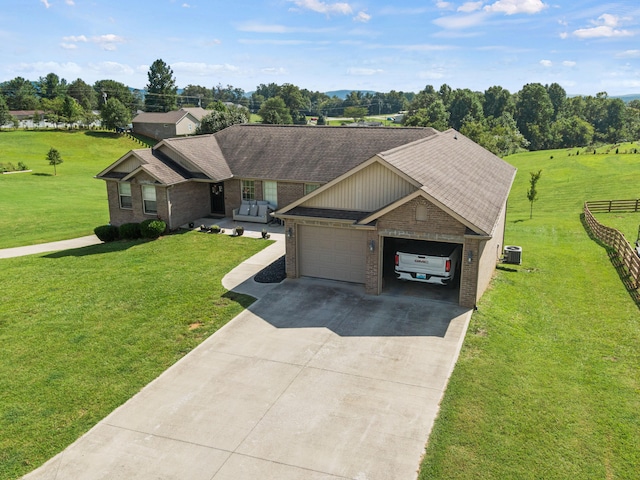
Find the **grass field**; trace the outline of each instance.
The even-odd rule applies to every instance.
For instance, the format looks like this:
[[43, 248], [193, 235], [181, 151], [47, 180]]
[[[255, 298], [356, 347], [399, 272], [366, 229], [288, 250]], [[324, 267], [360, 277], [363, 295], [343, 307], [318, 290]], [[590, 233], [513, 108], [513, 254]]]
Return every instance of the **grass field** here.
[[[94, 227], [109, 222], [105, 183], [92, 177], [130, 150], [145, 147], [126, 136], [100, 131], [57, 131], [51, 130], [23, 131], [0, 131], [0, 162], [24, 162], [33, 172], [0, 175], [0, 248], [6, 248], [72, 238], [92, 234]], [[57, 166], [57, 176], [45, 158], [51, 146], [60, 152], [64, 163]]]
[[38, 466], [63, 449], [195, 346], [251, 303], [250, 297], [226, 293], [220, 279], [244, 259], [271, 243], [266, 240], [191, 232], [167, 236], [151, 242], [117, 242], [57, 253], [0, 260], [0, 343], [2, 347], [0, 358], [0, 480], [14, 479]]
[[[461, 355], [453, 374], [422, 463], [419, 479], [638, 479], [640, 432], [640, 315], [637, 306], [621, 282], [604, 249], [588, 238], [580, 218], [583, 201], [616, 198], [639, 198], [638, 168], [640, 155], [570, 155], [564, 150], [516, 154], [506, 159], [519, 169], [509, 202], [506, 243], [523, 247], [523, 261], [521, 266], [504, 265], [474, 313]], [[529, 203], [526, 197], [530, 171], [543, 170], [538, 186], [539, 200], [534, 204], [533, 219], [529, 220]]]

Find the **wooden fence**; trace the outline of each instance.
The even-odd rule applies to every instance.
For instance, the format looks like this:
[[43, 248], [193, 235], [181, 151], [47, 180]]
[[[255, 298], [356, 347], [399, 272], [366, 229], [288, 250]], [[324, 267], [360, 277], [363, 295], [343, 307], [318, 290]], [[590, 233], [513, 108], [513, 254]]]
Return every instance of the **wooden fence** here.
[[596, 220], [592, 213], [593, 212], [632, 211], [639, 211], [640, 199], [637, 200], [615, 200], [607, 201], [585, 202], [584, 209], [584, 215], [585, 221], [594, 236], [601, 242], [615, 251], [618, 259], [624, 267], [628, 274], [629, 286], [634, 289], [640, 288], [640, 258], [634, 249], [621, 232], [616, 229], [609, 227], [603, 225]]

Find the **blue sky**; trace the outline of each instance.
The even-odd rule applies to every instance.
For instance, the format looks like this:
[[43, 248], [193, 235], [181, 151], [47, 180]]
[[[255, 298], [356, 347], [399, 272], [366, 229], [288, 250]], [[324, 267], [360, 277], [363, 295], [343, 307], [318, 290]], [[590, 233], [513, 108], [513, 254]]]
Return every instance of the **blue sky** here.
[[69, 82], [79, 78], [90, 84], [102, 79], [112, 79], [140, 89], [146, 85], [149, 66], [159, 57], [172, 67], [179, 88], [191, 84], [212, 87], [220, 83], [252, 91], [259, 83], [291, 83], [310, 90], [328, 91], [337, 89], [417, 92], [429, 84], [483, 91], [496, 84], [515, 92], [528, 82], [559, 83], [570, 94], [594, 95], [603, 90], [614, 96], [640, 92], [640, 3], [636, 0], [613, 1], [527, 0], [448, 1], [442, 0], [351, 1], [317, 0], [0, 0], [0, 82], [20, 76], [34, 81], [52, 71]]

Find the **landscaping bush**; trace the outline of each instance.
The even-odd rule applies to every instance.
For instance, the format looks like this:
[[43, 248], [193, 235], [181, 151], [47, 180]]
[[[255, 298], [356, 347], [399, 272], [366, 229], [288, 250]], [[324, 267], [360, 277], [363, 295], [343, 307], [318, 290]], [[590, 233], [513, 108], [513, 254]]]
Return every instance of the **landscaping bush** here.
[[124, 223], [119, 228], [119, 236], [123, 239], [132, 240], [141, 238], [141, 231], [139, 223]]
[[244, 232], [244, 227], [240, 226], [238, 226], [234, 229], [236, 237], [237, 236], [242, 236]]
[[27, 165], [23, 162], [19, 161], [18, 164], [18, 170], [27, 170], [29, 169]]
[[102, 225], [94, 228], [94, 233], [101, 241], [106, 242], [116, 241], [119, 237], [119, 228], [112, 225], [108, 224], [106, 225]]
[[158, 238], [166, 229], [166, 224], [164, 221], [157, 219], [150, 219], [143, 221], [140, 225], [140, 231], [143, 238], [154, 239]]
[[212, 225], [210, 228], [210, 232], [216, 234], [222, 233], [221, 232], [222, 230], [220, 226], [216, 224], [217, 225]]

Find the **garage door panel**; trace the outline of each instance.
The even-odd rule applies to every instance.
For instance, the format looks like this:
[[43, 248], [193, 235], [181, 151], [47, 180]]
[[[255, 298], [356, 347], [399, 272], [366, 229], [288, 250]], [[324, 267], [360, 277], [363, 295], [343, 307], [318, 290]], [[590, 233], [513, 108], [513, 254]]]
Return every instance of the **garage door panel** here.
[[365, 283], [366, 265], [366, 232], [355, 230], [308, 226], [299, 226], [298, 238], [299, 266], [301, 276], [307, 276], [359, 283]]

